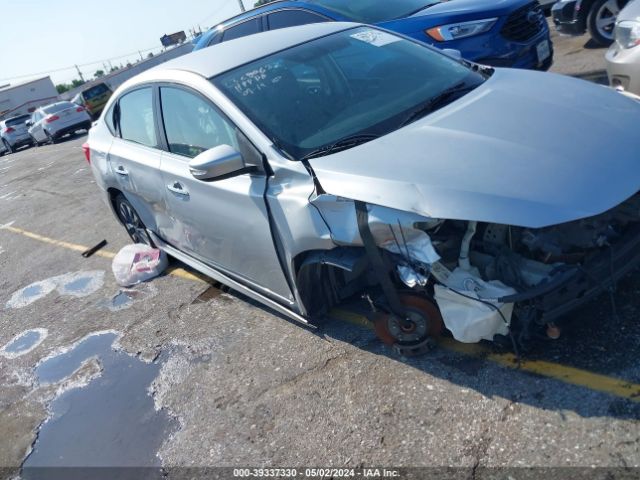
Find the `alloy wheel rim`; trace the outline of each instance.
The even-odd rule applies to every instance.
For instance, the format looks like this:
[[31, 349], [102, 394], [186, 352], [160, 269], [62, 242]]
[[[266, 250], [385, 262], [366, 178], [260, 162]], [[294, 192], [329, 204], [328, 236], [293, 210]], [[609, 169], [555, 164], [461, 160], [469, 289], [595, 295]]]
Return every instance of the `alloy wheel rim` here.
[[121, 219], [131, 239], [136, 243], [148, 243], [147, 240], [145, 230], [141, 221], [137, 214], [130, 205], [120, 202], [119, 211]]
[[596, 27], [600, 35], [609, 40], [613, 40], [613, 33], [617, 16], [620, 10], [617, 0], [609, 0], [601, 5], [596, 14]]

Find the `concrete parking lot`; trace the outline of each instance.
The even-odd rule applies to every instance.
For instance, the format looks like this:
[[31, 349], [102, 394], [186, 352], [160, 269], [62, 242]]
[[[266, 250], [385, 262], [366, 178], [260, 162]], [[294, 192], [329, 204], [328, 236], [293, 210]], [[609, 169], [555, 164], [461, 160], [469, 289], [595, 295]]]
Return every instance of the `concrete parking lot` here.
[[[540, 467], [549, 478], [592, 478], [632, 478], [640, 469], [640, 366], [636, 358], [640, 347], [640, 271], [632, 274], [617, 286], [614, 309], [607, 294], [568, 317], [559, 340], [539, 339], [519, 366], [511, 354], [443, 339], [436, 350], [419, 358], [402, 358], [377, 341], [358, 313], [341, 307], [318, 330], [297, 325], [235, 293], [222, 290], [176, 263], [162, 277], [128, 290], [117, 286], [110, 271], [113, 254], [130, 241], [99, 197], [81, 149], [84, 135], [57, 144], [23, 150], [0, 160], [0, 477], [15, 478], [27, 457], [22, 478], [75, 478], [73, 471], [39, 469], [44, 466], [147, 467], [129, 478], [183, 478], [185, 471], [175, 467], [458, 467], [459, 478], [485, 478], [498, 472], [494, 467]], [[584, 48], [589, 39], [554, 37], [556, 56], [554, 71], [595, 78], [604, 69], [604, 49]], [[106, 238], [109, 245], [87, 259], [80, 252]], [[524, 471], [508, 471], [513, 479]], [[118, 478], [111, 471], [103, 478]]]

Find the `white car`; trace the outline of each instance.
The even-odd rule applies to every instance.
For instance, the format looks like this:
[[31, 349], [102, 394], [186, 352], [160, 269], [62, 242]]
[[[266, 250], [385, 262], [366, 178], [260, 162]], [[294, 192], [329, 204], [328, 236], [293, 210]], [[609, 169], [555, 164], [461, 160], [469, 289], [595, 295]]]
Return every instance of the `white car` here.
[[640, 97], [640, 0], [630, 2], [618, 15], [614, 33], [615, 42], [611, 46], [605, 56], [607, 72], [611, 86], [621, 89]]
[[63, 101], [42, 107], [38, 108], [32, 115], [31, 119], [27, 123], [28, 131], [35, 143], [39, 145], [45, 143], [54, 143], [67, 134], [72, 134], [79, 130], [90, 130], [92, 122], [91, 118], [85, 108], [71, 102]]

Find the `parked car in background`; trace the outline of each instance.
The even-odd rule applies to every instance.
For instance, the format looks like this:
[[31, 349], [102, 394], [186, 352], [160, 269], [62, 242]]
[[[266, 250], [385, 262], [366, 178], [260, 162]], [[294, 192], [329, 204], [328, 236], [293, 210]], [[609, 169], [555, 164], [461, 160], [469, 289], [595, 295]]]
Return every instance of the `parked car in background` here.
[[438, 49], [376, 27], [336, 22], [302, 26], [233, 40], [181, 57], [133, 78], [119, 88], [92, 129], [83, 148], [103, 198], [134, 241], [152, 243], [188, 265], [303, 323], [322, 318], [336, 303], [367, 294], [375, 306], [370, 317], [380, 338], [405, 353], [419, 353], [444, 326], [463, 342], [509, 337], [523, 341], [607, 288], [640, 264], [640, 168], [638, 164], [640, 105], [613, 90], [570, 77], [525, 70], [491, 68], [452, 58]]
[[436, 0], [395, 0], [391, 1], [359, 0], [355, 1], [339, 0], [285, 0], [273, 2], [230, 19], [203, 34], [196, 46], [196, 50], [232, 39], [264, 31], [305, 24], [332, 21], [345, 21], [372, 24], [400, 33], [442, 49], [458, 49], [465, 59], [492, 66], [514, 67], [547, 70], [552, 64], [553, 51], [547, 23], [537, 1], [527, 0], [456, 0], [452, 2]]
[[20, 116], [13, 117], [0, 122], [0, 137], [6, 151], [10, 153], [23, 146], [33, 144], [32, 140], [24, 123], [30, 119], [30, 115], [22, 115]]
[[111, 96], [113, 92], [106, 83], [101, 82], [93, 85], [77, 94], [77, 95], [73, 97], [72, 102], [82, 106], [87, 110], [92, 119], [98, 118], [107, 102]]
[[550, 15], [552, 6], [559, 0], [539, 0], [540, 5], [545, 14], [546, 15]]
[[558, 32], [572, 35], [581, 35], [588, 31], [592, 39], [598, 44], [604, 46], [610, 45], [614, 39], [614, 29], [617, 15], [629, 0], [559, 0], [552, 8], [552, 16]]
[[640, 0], [633, 0], [619, 13], [614, 33], [615, 41], [605, 55], [610, 86], [621, 88], [636, 95], [640, 95]]
[[38, 108], [27, 122], [28, 129], [28, 133], [37, 145], [45, 143], [55, 143], [61, 138], [66, 135], [72, 134], [79, 130], [88, 130], [91, 128], [92, 120], [85, 108], [74, 103], [65, 101]]

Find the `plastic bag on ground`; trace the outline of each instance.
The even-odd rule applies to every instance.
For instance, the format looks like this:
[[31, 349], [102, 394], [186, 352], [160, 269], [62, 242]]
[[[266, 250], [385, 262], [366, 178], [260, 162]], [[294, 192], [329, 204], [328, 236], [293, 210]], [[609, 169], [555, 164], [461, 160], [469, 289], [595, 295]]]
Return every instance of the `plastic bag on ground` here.
[[[456, 340], [466, 343], [475, 343], [483, 339], [492, 340], [495, 334], [507, 335], [513, 309], [513, 303], [499, 303], [496, 299], [515, 293], [514, 289], [497, 280], [486, 282], [471, 272], [456, 268], [451, 274], [447, 281], [447, 286], [471, 298], [467, 298], [441, 285], [435, 285], [435, 298], [441, 312], [445, 325], [452, 333]], [[481, 299], [490, 303], [500, 310], [505, 319], [492, 307], [473, 299]]]
[[162, 251], [144, 244], [132, 244], [122, 248], [114, 258], [112, 264], [112, 268], [116, 282], [121, 286], [125, 287], [137, 284], [151, 279], [161, 274], [168, 267], [168, 262], [167, 255]]

